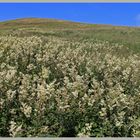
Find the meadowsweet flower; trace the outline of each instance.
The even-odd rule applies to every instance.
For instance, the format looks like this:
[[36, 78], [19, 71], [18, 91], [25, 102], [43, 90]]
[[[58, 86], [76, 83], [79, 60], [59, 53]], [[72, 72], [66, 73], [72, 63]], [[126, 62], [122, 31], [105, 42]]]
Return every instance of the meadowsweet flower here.
[[24, 113], [26, 117], [30, 117], [32, 109], [32, 107], [27, 105], [26, 103], [22, 103], [22, 105], [21, 109], [23, 113]]
[[12, 121], [10, 122], [10, 126], [9, 133], [10, 131], [10, 136], [15, 137], [22, 129], [21, 130], [22, 126], [22, 125], [17, 126], [16, 122]]

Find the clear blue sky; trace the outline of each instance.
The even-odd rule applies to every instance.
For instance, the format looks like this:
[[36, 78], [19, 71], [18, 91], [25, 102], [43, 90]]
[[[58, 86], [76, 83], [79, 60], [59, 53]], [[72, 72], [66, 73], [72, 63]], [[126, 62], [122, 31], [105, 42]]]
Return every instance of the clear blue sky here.
[[29, 17], [48, 18], [52, 18], [70, 20], [74, 21], [91, 23], [102, 24], [122, 25], [133, 26], [139, 26], [140, 24], [140, 3], [90, 3], [0, 3], [0, 21], [3, 21], [12, 19]]

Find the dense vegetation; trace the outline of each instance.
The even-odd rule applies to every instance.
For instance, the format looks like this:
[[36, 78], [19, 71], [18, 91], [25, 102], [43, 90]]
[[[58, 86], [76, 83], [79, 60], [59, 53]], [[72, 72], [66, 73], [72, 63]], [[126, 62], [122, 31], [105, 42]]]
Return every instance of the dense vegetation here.
[[43, 136], [52, 137], [77, 137], [81, 136], [104, 137], [140, 137], [140, 53], [140, 43], [139, 39], [140, 33], [140, 28], [117, 27], [102, 25], [90, 25], [60, 21], [51, 20], [23, 19], [4, 23], [0, 23], [1, 32], [0, 33], [0, 136], [25, 137]]

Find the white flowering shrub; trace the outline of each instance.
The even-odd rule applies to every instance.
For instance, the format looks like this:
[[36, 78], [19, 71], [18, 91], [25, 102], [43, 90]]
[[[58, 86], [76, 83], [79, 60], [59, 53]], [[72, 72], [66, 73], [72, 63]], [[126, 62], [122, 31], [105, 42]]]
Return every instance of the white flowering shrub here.
[[40, 137], [44, 136], [53, 137], [104, 137], [129, 137], [140, 137], [140, 58], [138, 55], [131, 53], [123, 54], [124, 50], [129, 52], [128, 48], [122, 45], [115, 44], [104, 41], [86, 39], [79, 41], [74, 40], [72, 41], [57, 37], [39, 37], [35, 36], [25, 37], [1, 36], [0, 39], [0, 136], [23, 137]]

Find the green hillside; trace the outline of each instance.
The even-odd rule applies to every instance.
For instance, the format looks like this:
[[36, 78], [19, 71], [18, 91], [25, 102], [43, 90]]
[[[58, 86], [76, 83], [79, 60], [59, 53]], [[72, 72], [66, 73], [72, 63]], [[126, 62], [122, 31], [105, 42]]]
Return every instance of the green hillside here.
[[20, 19], [2, 22], [0, 24], [0, 137], [140, 137], [140, 51], [140, 28], [106, 25], [90, 24], [52, 19], [28, 18]]
[[25, 19], [20, 19], [3, 22], [0, 23], [0, 34], [10, 34], [14, 35], [18, 34], [18, 36], [25, 36], [36, 35], [41, 36], [39, 35], [48, 36], [55, 36], [62, 37], [70, 39], [78, 39], [89, 38], [93, 39], [106, 40], [112, 42], [124, 44], [129, 47], [136, 52], [139, 52], [140, 40], [139, 38], [140, 34], [140, 28], [138, 27], [115, 26], [108, 25], [90, 24], [74, 22], [61, 20], [51, 19], [31, 18], [23, 18]]

